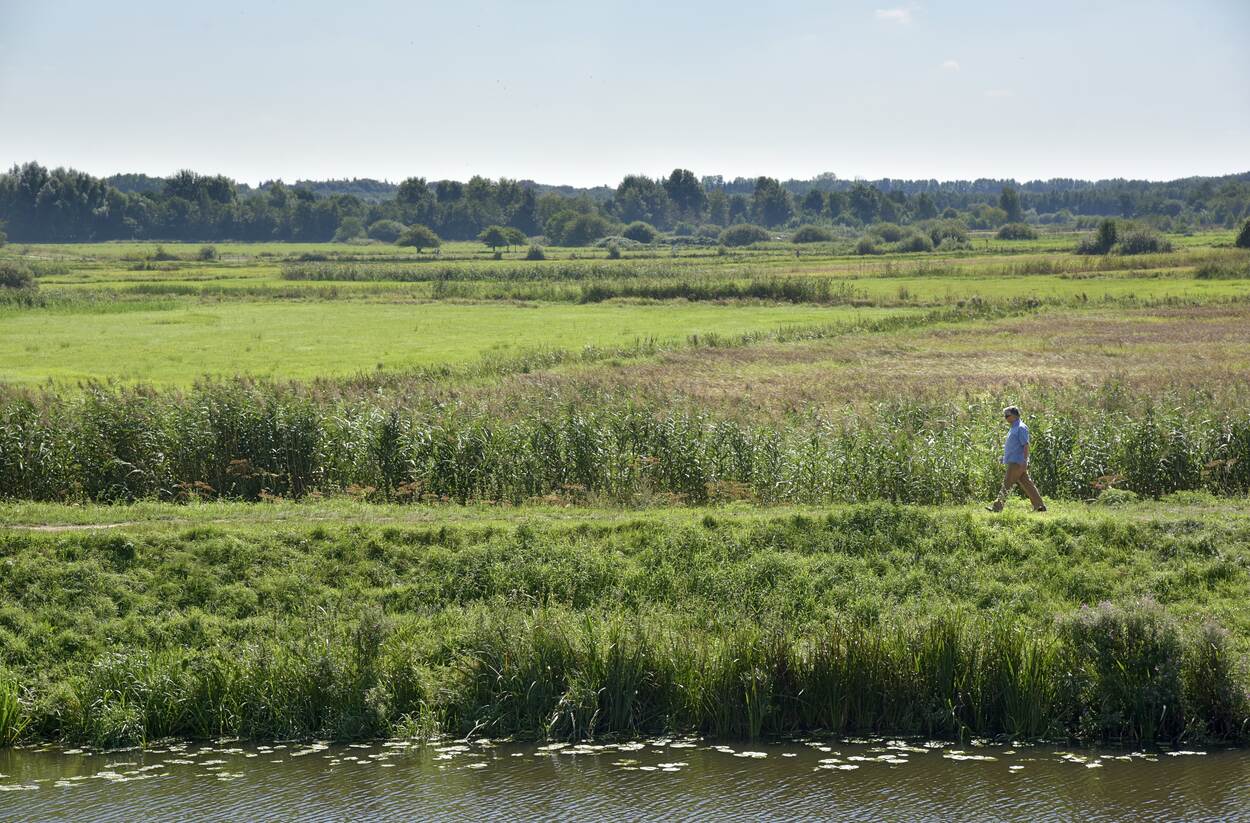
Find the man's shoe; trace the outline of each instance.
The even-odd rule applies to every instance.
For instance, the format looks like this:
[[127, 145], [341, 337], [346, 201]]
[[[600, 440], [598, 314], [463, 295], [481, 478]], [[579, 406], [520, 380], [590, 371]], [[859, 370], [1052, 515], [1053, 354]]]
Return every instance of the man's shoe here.
[[992, 504], [985, 507], [987, 511], [994, 513], [1001, 513], [1003, 507], [997, 504]]
[[1043, 505], [1033, 509], [1034, 512], [1041, 513], [1048, 511], [1047, 506]]

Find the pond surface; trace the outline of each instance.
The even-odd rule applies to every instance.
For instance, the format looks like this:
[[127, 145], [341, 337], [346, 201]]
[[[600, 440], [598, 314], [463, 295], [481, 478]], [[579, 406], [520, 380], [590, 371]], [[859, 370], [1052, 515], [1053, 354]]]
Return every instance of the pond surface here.
[[585, 819], [884, 820], [1250, 820], [1250, 751], [1139, 752], [947, 744], [908, 740], [820, 740], [723, 745], [696, 739], [667, 738], [618, 744], [536, 746], [485, 741], [418, 745], [406, 741], [345, 745], [310, 743], [251, 745], [229, 742], [158, 745], [145, 750], [96, 751], [40, 747], [0, 750], [0, 820], [33, 820], [448, 820]]

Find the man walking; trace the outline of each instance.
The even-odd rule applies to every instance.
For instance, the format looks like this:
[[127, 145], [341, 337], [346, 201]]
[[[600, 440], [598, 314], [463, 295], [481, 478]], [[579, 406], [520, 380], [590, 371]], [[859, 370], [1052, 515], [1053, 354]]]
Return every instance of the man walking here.
[[1004, 409], [1003, 414], [1010, 428], [1005, 441], [1002, 462], [1005, 468], [1004, 480], [997, 500], [986, 509], [993, 512], [1001, 512], [1008, 496], [1014, 487], [1018, 484], [1030, 500], [1036, 513], [1048, 510], [1028, 473], [1030, 435], [1027, 426], [1021, 421], [1019, 408], [1013, 405]]

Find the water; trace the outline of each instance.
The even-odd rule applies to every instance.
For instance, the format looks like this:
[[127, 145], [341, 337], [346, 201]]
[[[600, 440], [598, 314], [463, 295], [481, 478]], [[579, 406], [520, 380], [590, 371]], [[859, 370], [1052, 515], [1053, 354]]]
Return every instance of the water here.
[[346, 746], [300, 743], [257, 746], [223, 742], [101, 752], [46, 747], [0, 750], [0, 820], [139, 820], [580, 820], [728, 819], [741, 820], [1137, 820], [1250, 820], [1250, 751], [1139, 753], [1026, 747], [962, 746], [914, 741], [805, 741], [716, 747], [707, 741], [668, 739], [615, 745], [546, 747], [500, 743], [414, 745], [404, 742]]

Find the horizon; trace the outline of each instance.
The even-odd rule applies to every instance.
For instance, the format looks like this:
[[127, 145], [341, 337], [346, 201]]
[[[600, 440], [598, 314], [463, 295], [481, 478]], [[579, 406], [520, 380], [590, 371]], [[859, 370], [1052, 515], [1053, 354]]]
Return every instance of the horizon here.
[[1050, 4], [1042, 16], [1027, 8], [968, 3], [790, 1], [769, 9], [726, 10], [705, 0], [675, 8], [657, 3], [586, 7], [558, 0], [520, 7], [483, 0], [447, 7], [372, 1], [348, 9], [323, 1], [287, 9], [234, 2], [172, 8], [147, 0], [100, 6], [80, 1], [34, 7], [0, 0], [0, 109], [21, 114], [20, 126], [0, 132], [0, 156], [8, 165], [40, 157], [99, 176], [130, 172], [164, 177], [183, 167], [256, 185], [272, 179], [465, 179], [476, 174], [587, 188], [635, 174], [657, 177], [677, 165], [734, 177], [804, 178], [834, 167], [840, 179], [1168, 180], [1220, 175], [1241, 162], [1250, 123], [1250, 95], [1237, 80], [1250, 74], [1250, 55], [1235, 32], [1250, 30], [1250, 6], [1230, 0], [1203, 0], [1182, 7], [1112, 0], [1093, 7], [1071, 0]]
[[[727, 184], [738, 180], [751, 181], [765, 176], [783, 183], [816, 181], [830, 174], [832, 179], [843, 183], [894, 181], [910, 183], [928, 181], [944, 184], [986, 181], [1012, 183], [1020, 186], [1066, 180], [1094, 185], [1111, 182], [1160, 184], [1193, 179], [1220, 179], [1250, 174], [1248, 169], [1210, 174], [1190, 174], [1166, 178], [1120, 177], [1088, 178], [1064, 175], [1041, 178], [1025, 178], [1017, 176], [995, 177], [986, 175], [958, 178], [885, 176], [870, 178], [861, 176], [849, 177], [825, 170], [808, 176], [782, 177], [770, 174], [720, 175]], [[372, 182], [395, 186], [407, 179], [420, 177], [431, 182], [442, 180], [465, 182], [477, 174], [458, 178], [444, 178], [410, 174], [394, 179], [357, 175], [330, 177], [315, 177], [300, 175], [291, 178], [269, 177], [254, 181], [241, 179], [224, 172], [183, 166], [161, 174], [131, 170], [102, 173], [66, 163], [47, 163], [37, 159], [9, 162], [0, 175], [31, 161], [50, 169], [62, 168], [83, 173], [102, 180], [134, 174], [164, 180], [182, 171], [191, 171], [202, 176], [224, 176], [236, 183], [255, 189], [276, 183], [295, 186], [301, 183]], [[545, 180], [527, 176], [484, 177], [489, 180], [509, 179], [518, 182], [556, 188], [570, 188], [578, 190], [615, 189], [626, 176], [641, 174], [656, 180], [665, 177], [673, 170], [688, 167], [678, 165], [666, 172], [651, 174], [628, 172], [614, 183], [606, 182], [583, 185]], [[717, 174], [705, 175], [695, 171], [696, 178], [713, 177]]]

